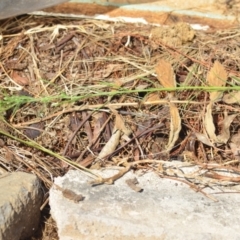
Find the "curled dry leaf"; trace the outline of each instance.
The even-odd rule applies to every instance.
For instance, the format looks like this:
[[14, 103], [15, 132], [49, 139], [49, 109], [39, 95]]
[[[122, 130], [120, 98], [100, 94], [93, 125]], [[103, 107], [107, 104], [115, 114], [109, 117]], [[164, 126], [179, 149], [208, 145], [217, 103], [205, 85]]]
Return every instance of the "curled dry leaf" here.
[[178, 109], [175, 104], [170, 102], [169, 104], [170, 108], [171, 121], [170, 130], [169, 139], [167, 147], [167, 151], [169, 151], [174, 147], [175, 143], [178, 139], [179, 137], [179, 133], [181, 129], [181, 120]]
[[162, 59], [157, 63], [156, 69], [157, 77], [162, 86], [166, 88], [174, 88], [176, 87], [176, 83], [175, 76], [173, 69], [170, 63]]
[[[204, 123], [205, 129], [210, 139], [213, 143], [222, 143], [221, 137], [217, 138], [216, 134], [215, 133], [215, 127], [212, 115], [212, 111], [213, 103], [218, 101], [222, 99], [222, 97], [223, 93], [219, 91], [215, 91], [210, 93], [210, 98], [211, 102], [207, 105], [206, 112], [204, 120]], [[210, 70], [207, 77], [207, 81], [210, 87], [211, 86], [218, 87], [222, 87], [226, 85], [227, 77], [227, 73], [223, 66], [220, 62], [216, 61], [215, 62], [213, 66]], [[226, 135], [225, 137], [221, 136], [226, 139]]]
[[[222, 87], [226, 85], [227, 77], [228, 77], [227, 73], [225, 69], [221, 63], [217, 61], [215, 61], [213, 66], [210, 70], [207, 76], [207, 81], [209, 85], [209, 86], [218, 87]], [[210, 100], [215, 102], [221, 100], [223, 93], [219, 91], [215, 91], [210, 93]]]
[[127, 136], [129, 136], [132, 132], [130, 128], [129, 128], [125, 125], [125, 121], [124, 120], [120, 114], [117, 113], [119, 112], [115, 109], [111, 107], [109, 107], [109, 108], [113, 114], [114, 114], [116, 118], [115, 121], [115, 125], [116, 129], [120, 130], [121, 131]]
[[[176, 86], [176, 81], [174, 72], [172, 67], [170, 63], [162, 59], [157, 63], [156, 69], [157, 77], [162, 86], [166, 88], [175, 88]], [[181, 120], [178, 109], [175, 104], [170, 102], [169, 104], [171, 117], [171, 121], [169, 139], [167, 147], [167, 151], [170, 151], [174, 146], [179, 136], [179, 133], [181, 129]], [[168, 95], [170, 100], [171, 99], [173, 94], [169, 93]]]
[[231, 124], [234, 119], [238, 114], [236, 114], [228, 115], [227, 112], [224, 112], [224, 119], [221, 125], [222, 125], [222, 129], [221, 134], [217, 136], [217, 143], [220, 144], [226, 144], [228, 141], [230, 137], [230, 129], [229, 129]]
[[216, 140], [215, 127], [213, 120], [212, 113], [212, 107], [213, 103], [211, 102], [207, 105], [206, 110], [204, 121], [204, 123], [205, 129], [211, 141], [213, 141], [214, 143], [218, 140]]
[[115, 125], [111, 138], [109, 140], [103, 148], [99, 154], [98, 158], [101, 159], [114, 152], [119, 142], [121, 136], [121, 132], [122, 132], [127, 136], [129, 136], [131, 134], [131, 130], [126, 127], [124, 121], [120, 115], [118, 114], [116, 110], [112, 109], [111, 109], [115, 115], [116, 116]]
[[128, 128], [127, 128], [123, 119], [122, 116], [121, 117], [118, 113], [114, 115], [116, 115], [116, 121], [115, 125], [117, 129], [121, 131], [127, 136], [129, 136], [131, 134], [131, 130]]
[[120, 138], [121, 134], [121, 131], [119, 130], [115, 127], [114, 127], [112, 135], [108, 142], [107, 142], [105, 146], [104, 146], [99, 154], [98, 159], [102, 159], [115, 151], [116, 148], [119, 143]]
[[[227, 115], [227, 112], [224, 112], [224, 119], [222, 123], [222, 130], [220, 135], [216, 136], [215, 131], [215, 126], [213, 121], [212, 112], [212, 104], [214, 103], [210, 103], [207, 107], [207, 110], [205, 116], [204, 123], [206, 131], [207, 132], [209, 137], [213, 142], [213, 143], [220, 144], [226, 144], [228, 141], [230, 137], [230, 131], [229, 129], [231, 124], [234, 119], [238, 114]], [[211, 146], [208, 144], [207, 144], [207, 145]]]

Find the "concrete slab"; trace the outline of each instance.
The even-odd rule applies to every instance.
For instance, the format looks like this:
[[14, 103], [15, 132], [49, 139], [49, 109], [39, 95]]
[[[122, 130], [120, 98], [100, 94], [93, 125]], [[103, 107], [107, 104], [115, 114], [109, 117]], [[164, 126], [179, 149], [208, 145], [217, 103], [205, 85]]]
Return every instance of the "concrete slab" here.
[[[240, 239], [240, 234], [239, 230], [240, 222], [240, 196], [236, 193], [223, 193], [232, 189], [228, 188], [205, 189], [206, 192], [217, 197], [218, 203], [206, 197], [202, 193], [197, 193], [187, 185], [171, 180], [161, 178], [152, 172], [141, 175], [129, 172], [120, 179], [116, 181], [114, 185], [103, 185], [92, 187], [89, 184], [90, 178], [84, 174], [78, 171], [70, 171], [66, 176], [55, 179], [55, 183], [65, 189], [69, 189], [73, 191], [77, 194], [82, 194], [85, 198], [83, 201], [75, 202], [65, 197], [55, 186], [50, 190], [50, 197], [51, 213], [57, 224], [59, 236], [61, 240], [79, 239], [106, 239], [180, 239], [193, 240], [208, 239]], [[134, 177], [138, 178], [139, 186], [144, 190], [141, 192], [136, 192], [129, 187], [125, 181]], [[111, 170], [101, 172], [97, 172], [102, 175], [109, 176], [113, 175], [117, 171]], [[214, 192], [224, 191], [221, 194], [214, 195]]]

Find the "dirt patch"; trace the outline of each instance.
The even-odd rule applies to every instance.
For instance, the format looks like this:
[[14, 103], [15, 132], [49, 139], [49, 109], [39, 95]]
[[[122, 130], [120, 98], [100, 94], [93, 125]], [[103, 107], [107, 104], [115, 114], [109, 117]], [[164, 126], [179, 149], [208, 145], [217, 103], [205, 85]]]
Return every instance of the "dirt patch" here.
[[170, 46], [180, 46], [188, 42], [191, 42], [195, 36], [195, 32], [188, 24], [184, 23], [179, 23], [165, 28], [163, 27], [161, 28], [157, 27], [153, 28], [151, 32], [151, 38], [153, 41], [157, 41], [160, 39], [164, 44], [168, 44]]
[[[126, 172], [131, 168], [158, 171], [162, 177], [175, 178], [157, 160], [171, 161], [175, 160], [198, 165], [205, 169], [209, 182], [203, 182], [197, 178], [186, 179], [185, 183], [200, 189], [212, 184], [238, 184], [239, 178], [222, 175], [222, 171], [239, 175], [239, 143], [237, 139], [239, 132], [239, 96], [235, 93], [239, 88], [239, 73], [240, 59], [239, 49], [240, 33], [238, 28], [211, 32], [195, 32], [188, 25], [180, 23], [167, 28], [136, 24], [115, 23], [93, 20], [80, 20], [51, 17], [23, 16], [12, 20], [1, 21], [0, 98], [0, 109], [2, 116], [0, 123], [0, 164], [2, 169], [9, 171], [21, 170], [34, 173], [41, 178], [48, 189], [52, 185], [52, 178], [62, 175], [70, 168], [77, 168], [91, 173], [91, 169], [119, 165], [126, 166]], [[214, 135], [224, 137], [224, 141], [221, 145]], [[111, 183], [116, 179], [102, 179], [103, 182]], [[218, 98], [214, 101], [212, 91]], [[211, 133], [210, 125], [215, 128]]]

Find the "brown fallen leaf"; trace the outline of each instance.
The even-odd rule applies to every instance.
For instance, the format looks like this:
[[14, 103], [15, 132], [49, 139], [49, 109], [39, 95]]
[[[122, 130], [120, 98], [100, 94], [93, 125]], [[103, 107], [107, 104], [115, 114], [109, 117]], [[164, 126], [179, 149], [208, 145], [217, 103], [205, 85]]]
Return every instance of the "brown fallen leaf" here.
[[176, 86], [176, 81], [174, 72], [171, 64], [168, 62], [162, 59], [157, 63], [156, 69], [157, 77], [162, 86], [166, 88], [175, 88]]
[[224, 94], [222, 101], [226, 103], [227, 104], [239, 104], [240, 102], [240, 92], [238, 91], [233, 91], [233, 92], [226, 94]]
[[11, 78], [18, 84], [22, 86], [30, 85], [29, 84], [29, 79], [26, 77], [20, 76], [18, 72], [17, 71], [13, 71], [11, 75]]
[[106, 67], [97, 71], [94, 71], [94, 73], [93, 77], [96, 78], [106, 78], [108, 77], [113, 73], [117, 71], [118, 71], [122, 70], [122, 66], [119, 64], [108, 64]]
[[101, 128], [103, 125], [105, 120], [104, 115], [104, 113], [102, 112], [95, 112], [97, 113], [93, 114], [92, 118], [93, 120], [93, 124], [92, 124], [94, 127], [92, 135], [92, 142], [94, 142], [96, 147], [99, 147], [99, 143], [100, 141], [99, 137], [101, 133]]
[[179, 134], [181, 130], [181, 118], [179, 114], [179, 111], [175, 104], [170, 102], [169, 105], [170, 109], [171, 121], [170, 130], [169, 139], [167, 147], [167, 151], [170, 151], [174, 146], [179, 137]]
[[[212, 91], [214, 92], [210, 92], [210, 98], [211, 102], [207, 105], [204, 119], [204, 123], [205, 129], [210, 139], [213, 143], [222, 143], [223, 139], [221, 141], [221, 138], [226, 138], [226, 135], [225, 137], [221, 136], [217, 137], [215, 133], [216, 128], [215, 127], [212, 114], [213, 103], [221, 100], [223, 95], [224, 94], [220, 91]], [[227, 73], [225, 69], [221, 63], [217, 61], [215, 61], [213, 66], [208, 73], [207, 78], [207, 82], [209, 86], [218, 87], [222, 87], [226, 85], [227, 77]]]
[[198, 141], [202, 142], [202, 143], [211, 147], [214, 147], [213, 143], [212, 143], [207, 135], [208, 134], [196, 133], [198, 132], [194, 133]]
[[[176, 78], [171, 64], [165, 60], [161, 59], [158, 63], [156, 67], [156, 69], [157, 77], [160, 83], [166, 88], [175, 88], [176, 86]], [[178, 139], [180, 130], [181, 130], [181, 118], [178, 109], [174, 103], [169, 102], [170, 111], [171, 117], [171, 121], [169, 139], [167, 147], [166, 147], [168, 152], [169, 151], [173, 148], [175, 144]], [[173, 93], [168, 93], [168, 96], [169, 100], [173, 99]]]
[[217, 140], [215, 132], [215, 126], [213, 121], [212, 112], [212, 107], [213, 103], [211, 102], [207, 105], [206, 110], [206, 111], [204, 119], [204, 123], [205, 129], [211, 141], [215, 143]]
[[132, 179], [128, 179], [125, 181], [129, 187], [133, 190], [137, 192], [141, 192], [144, 190], [140, 187], [135, 185], [137, 185], [139, 183], [136, 177]]
[[30, 125], [29, 124], [29, 128], [25, 129], [24, 133], [28, 138], [33, 139], [38, 138], [36, 137], [40, 136], [42, 129], [43, 131], [44, 123], [35, 123]]
[[235, 134], [231, 137], [231, 139], [229, 145], [233, 154], [236, 159], [240, 161], [240, 132], [239, 132]]
[[143, 101], [143, 103], [154, 104], [152, 105], [156, 104], [159, 104], [159, 102], [161, 99], [159, 96], [158, 92], [153, 92], [149, 94], [143, 99], [142, 103]]
[[[228, 75], [225, 69], [221, 63], [217, 61], [215, 61], [213, 66], [208, 73], [207, 78], [207, 84], [208, 82], [209, 86], [218, 87], [222, 87], [226, 85], [226, 83]], [[215, 91], [210, 93], [210, 100], [215, 102], [221, 100], [223, 93], [220, 91]]]
[[127, 136], [128, 136], [132, 133], [131, 129], [127, 127], [124, 121], [124, 120], [120, 114], [116, 113], [115, 116], [116, 116], [116, 120], [115, 125], [117, 129], [121, 131]]
[[215, 130], [216, 130], [213, 119], [212, 114], [212, 104], [213, 104], [212, 102], [207, 105], [206, 112], [204, 120], [204, 123], [205, 129], [211, 141], [209, 141], [219, 145], [227, 143], [230, 137], [230, 129], [229, 129], [231, 124], [234, 119], [238, 114], [227, 115], [227, 112], [224, 112], [224, 119], [221, 125], [222, 125], [222, 130], [220, 134], [218, 135], [215, 134]]
[[230, 137], [230, 126], [232, 122], [234, 119], [238, 114], [236, 114], [228, 115], [227, 112], [224, 112], [224, 119], [222, 123], [221, 122], [222, 127], [221, 134], [217, 136], [217, 143], [220, 144], [226, 144], [228, 141]]
[[77, 114], [74, 113], [70, 115], [69, 118], [69, 127], [73, 132], [77, 130], [79, 125], [80, 125], [80, 121], [77, 115]]

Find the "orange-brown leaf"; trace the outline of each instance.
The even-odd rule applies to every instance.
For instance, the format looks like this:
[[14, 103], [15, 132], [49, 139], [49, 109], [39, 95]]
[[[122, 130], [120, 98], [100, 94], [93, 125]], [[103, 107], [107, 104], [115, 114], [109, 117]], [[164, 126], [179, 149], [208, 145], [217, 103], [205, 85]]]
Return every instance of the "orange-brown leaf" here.
[[172, 88], [176, 87], [176, 83], [175, 76], [173, 69], [170, 63], [162, 59], [157, 63], [156, 69], [157, 77], [162, 86], [166, 88]]
[[147, 103], [146, 102], [149, 104], [151, 103], [154, 104], [159, 104], [159, 101], [162, 99], [158, 96], [160, 95], [156, 92], [151, 92], [153, 93], [148, 94], [143, 101], [143, 103]]
[[18, 84], [22, 86], [28, 85], [29, 83], [29, 81], [27, 77], [20, 76], [17, 72], [18, 71], [13, 71], [13, 72], [11, 76], [12, 79]]
[[[210, 70], [207, 76], [207, 81], [210, 87], [211, 86], [218, 87], [222, 87], [226, 85], [227, 77], [228, 77], [227, 73], [225, 69], [221, 63], [217, 61], [216, 60], [213, 66]], [[210, 99], [213, 101], [217, 101], [221, 99], [222, 97], [222, 92], [218, 91], [215, 91], [210, 93]]]

